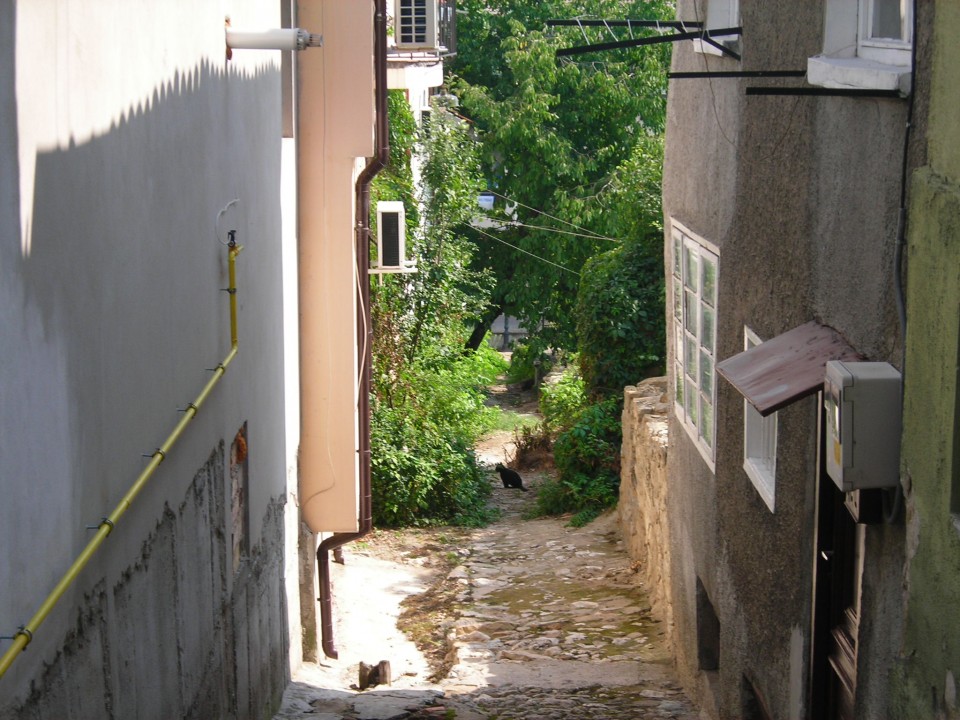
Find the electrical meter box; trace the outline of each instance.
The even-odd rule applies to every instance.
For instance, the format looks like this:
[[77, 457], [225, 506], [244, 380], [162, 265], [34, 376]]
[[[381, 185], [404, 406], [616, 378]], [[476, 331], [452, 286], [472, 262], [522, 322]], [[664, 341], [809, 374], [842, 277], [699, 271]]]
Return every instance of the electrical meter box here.
[[891, 364], [880, 362], [827, 361], [826, 366], [824, 397], [826, 420], [826, 469], [841, 491], [848, 492], [861, 489], [895, 487], [899, 482], [899, 464], [901, 433], [901, 375]]

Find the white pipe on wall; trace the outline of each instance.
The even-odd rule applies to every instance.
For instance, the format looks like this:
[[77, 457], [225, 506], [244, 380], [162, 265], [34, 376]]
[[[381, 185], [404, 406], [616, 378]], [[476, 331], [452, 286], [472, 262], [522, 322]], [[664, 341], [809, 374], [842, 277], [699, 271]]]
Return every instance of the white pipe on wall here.
[[312, 34], [306, 30], [299, 28], [292, 28], [261, 30], [243, 30], [226, 27], [226, 44], [232, 49], [302, 50], [308, 47], [321, 47], [323, 40], [322, 35]]

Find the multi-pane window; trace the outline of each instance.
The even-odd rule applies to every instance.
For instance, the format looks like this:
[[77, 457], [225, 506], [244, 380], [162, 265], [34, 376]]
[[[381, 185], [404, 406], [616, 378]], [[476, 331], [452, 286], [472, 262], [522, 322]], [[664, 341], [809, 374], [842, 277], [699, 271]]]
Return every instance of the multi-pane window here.
[[912, 37], [912, 20], [913, 4], [912, 0], [860, 0], [858, 38], [858, 55], [865, 58], [897, 65], [908, 64]]
[[[775, 488], [777, 433], [777, 416], [776, 412], [764, 418], [745, 398], [744, 403], [744, 470], [759, 494], [772, 513], [775, 508]], [[748, 328], [744, 328], [745, 337], [744, 349], [748, 350], [760, 344], [760, 338]]]
[[674, 398], [677, 415], [709, 463], [713, 464], [715, 439], [715, 369], [718, 255], [687, 233], [674, 226], [672, 233], [673, 277], [672, 285], [674, 349]]
[[912, 82], [912, 57], [914, 0], [832, 0], [825, 5], [823, 50], [821, 54], [808, 59], [807, 80], [810, 84], [828, 87], [891, 90], [904, 94], [910, 94]]

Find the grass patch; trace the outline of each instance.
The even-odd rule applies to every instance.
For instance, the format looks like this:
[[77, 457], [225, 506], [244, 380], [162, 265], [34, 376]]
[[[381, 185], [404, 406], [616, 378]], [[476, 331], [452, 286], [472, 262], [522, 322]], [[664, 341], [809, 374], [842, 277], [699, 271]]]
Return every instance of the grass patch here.
[[509, 410], [505, 410], [501, 409], [494, 421], [491, 430], [496, 431], [509, 431], [513, 432], [525, 427], [533, 427], [538, 423], [538, 419], [535, 415], [519, 413]]

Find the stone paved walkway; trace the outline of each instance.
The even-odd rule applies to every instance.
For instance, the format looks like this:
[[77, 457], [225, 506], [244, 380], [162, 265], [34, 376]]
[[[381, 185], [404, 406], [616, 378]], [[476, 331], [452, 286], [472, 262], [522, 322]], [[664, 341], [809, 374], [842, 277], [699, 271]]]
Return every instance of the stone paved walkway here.
[[[580, 529], [568, 528], [564, 519], [522, 520], [521, 513], [536, 494], [494, 487], [494, 502], [504, 511], [501, 521], [474, 533], [457, 554], [463, 559], [446, 580], [457, 584], [456, 619], [447, 630], [453, 664], [447, 677], [430, 684], [424, 658], [389, 624], [399, 614], [398, 599], [405, 592], [422, 591], [430, 582], [429, 572], [416, 564], [385, 563], [375, 558], [376, 548], [358, 552], [348, 549], [346, 566], [334, 566], [340, 660], [306, 666], [289, 688], [277, 720], [421, 720], [425, 718], [468, 720], [541, 720], [579, 718], [590, 720], [690, 720], [701, 717], [675, 682], [659, 625], [650, 615], [648, 602], [619, 539], [614, 513]], [[369, 663], [390, 660], [394, 682], [361, 692], [349, 686], [356, 682], [358, 657]]]

